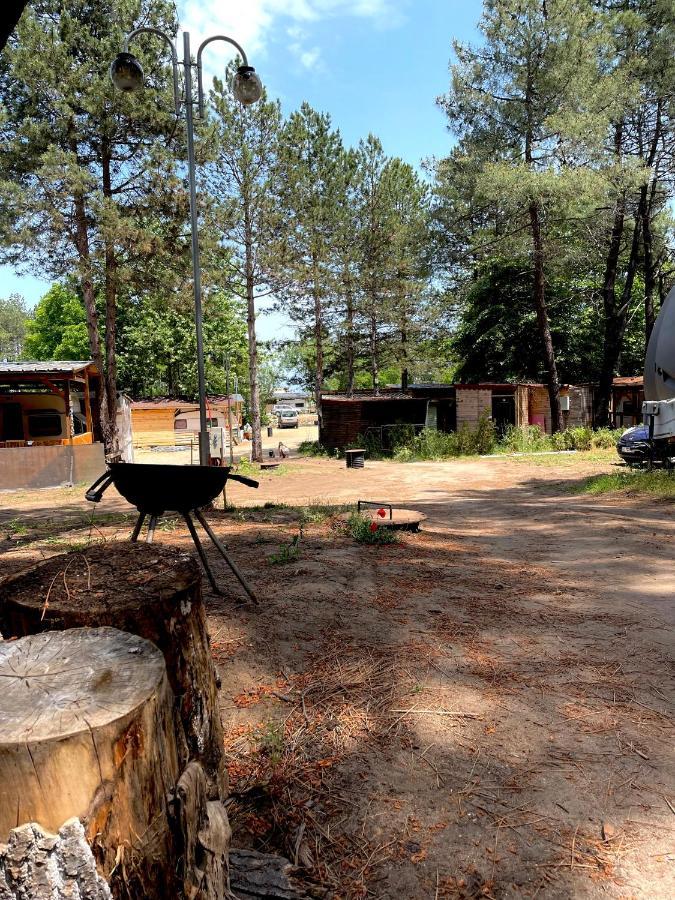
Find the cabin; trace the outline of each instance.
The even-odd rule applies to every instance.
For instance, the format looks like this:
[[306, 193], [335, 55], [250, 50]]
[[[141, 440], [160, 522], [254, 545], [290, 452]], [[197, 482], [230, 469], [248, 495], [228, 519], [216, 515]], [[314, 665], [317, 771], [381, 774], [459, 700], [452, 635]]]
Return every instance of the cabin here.
[[92, 361], [29, 361], [25, 362], [0, 363], [0, 490], [54, 486], [92, 479], [104, 469], [104, 454], [98, 415], [98, 396], [100, 389], [100, 375]]
[[[173, 398], [157, 398], [149, 400], [140, 400], [131, 402], [131, 417], [134, 446], [141, 448], [153, 446], [173, 446], [196, 441], [200, 428], [199, 404], [189, 400]], [[239, 394], [207, 396], [207, 427], [220, 427], [228, 429], [229, 425], [228, 408], [229, 404], [233, 431], [237, 434], [242, 424], [244, 397]]]
[[[383, 389], [377, 395], [372, 391], [355, 391], [351, 397], [339, 392], [326, 392], [321, 395], [322, 419], [319, 442], [328, 448], [343, 448], [366, 436], [375, 436], [384, 448], [390, 445], [394, 430], [403, 425], [413, 428], [416, 432], [429, 428], [450, 433], [464, 426], [476, 428], [482, 416], [490, 416], [499, 434], [503, 434], [509, 426], [537, 425], [547, 434], [552, 433], [548, 391], [545, 385], [525, 383], [496, 383], [454, 384], [422, 383], [409, 385], [405, 391], [395, 387]], [[593, 417], [593, 389], [591, 385], [562, 385], [561, 402], [566, 427], [591, 424]]]

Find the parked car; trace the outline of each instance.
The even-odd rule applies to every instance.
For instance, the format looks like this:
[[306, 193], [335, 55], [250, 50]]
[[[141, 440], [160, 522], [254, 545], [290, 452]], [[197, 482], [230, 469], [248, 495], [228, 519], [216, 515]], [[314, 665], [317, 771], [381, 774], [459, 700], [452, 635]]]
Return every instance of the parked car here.
[[620, 438], [616, 446], [617, 451], [620, 457], [629, 465], [641, 465], [648, 462], [652, 451], [649, 440], [649, 430], [646, 425], [641, 424], [630, 428], [625, 431]]
[[284, 408], [279, 410], [277, 417], [278, 428], [299, 428], [299, 416], [297, 410], [290, 408]]

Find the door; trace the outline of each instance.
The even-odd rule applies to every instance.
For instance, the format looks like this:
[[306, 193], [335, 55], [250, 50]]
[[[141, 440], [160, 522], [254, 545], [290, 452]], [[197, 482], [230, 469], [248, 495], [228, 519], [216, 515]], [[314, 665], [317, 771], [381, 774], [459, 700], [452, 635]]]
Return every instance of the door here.
[[23, 440], [24, 436], [22, 408], [20, 403], [7, 403], [0, 406], [0, 439], [5, 440]]
[[492, 419], [498, 435], [503, 436], [509, 426], [515, 426], [515, 396], [512, 394], [506, 395], [492, 394]]
[[437, 430], [438, 426], [438, 403], [435, 401], [429, 401], [427, 407], [425, 427], [432, 430]]

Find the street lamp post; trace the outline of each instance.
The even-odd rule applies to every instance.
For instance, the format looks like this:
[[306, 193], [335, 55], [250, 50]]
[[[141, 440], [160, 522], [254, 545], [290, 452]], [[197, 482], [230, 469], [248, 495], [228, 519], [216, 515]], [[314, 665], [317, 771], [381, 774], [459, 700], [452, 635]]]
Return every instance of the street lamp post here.
[[199, 255], [198, 219], [194, 142], [192, 71], [193, 66], [197, 67], [198, 117], [204, 118], [204, 97], [201, 60], [203, 51], [208, 44], [214, 41], [221, 40], [234, 46], [240, 55], [243, 64], [238, 67], [233, 84], [233, 94], [244, 106], [254, 103], [262, 96], [262, 84], [253, 67], [249, 66], [245, 52], [235, 40], [223, 35], [212, 36], [203, 41], [198, 50], [196, 64], [192, 62], [190, 48], [190, 36], [188, 32], [183, 32], [183, 62], [185, 99], [181, 102], [178, 74], [179, 61], [174, 43], [168, 35], [161, 30], [150, 27], [141, 27], [131, 32], [125, 37], [123, 50], [110, 65], [110, 76], [115, 87], [126, 92], [138, 90], [143, 86], [143, 69], [138, 59], [129, 52], [129, 44], [138, 34], [147, 33], [158, 35], [169, 45], [171, 52], [175, 109], [176, 115], [180, 115], [180, 105], [184, 102], [187, 138], [188, 166], [196, 340], [197, 346], [198, 385], [200, 417], [199, 456], [201, 465], [208, 465], [210, 460], [207, 421], [205, 376], [202, 323], [201, 277]]

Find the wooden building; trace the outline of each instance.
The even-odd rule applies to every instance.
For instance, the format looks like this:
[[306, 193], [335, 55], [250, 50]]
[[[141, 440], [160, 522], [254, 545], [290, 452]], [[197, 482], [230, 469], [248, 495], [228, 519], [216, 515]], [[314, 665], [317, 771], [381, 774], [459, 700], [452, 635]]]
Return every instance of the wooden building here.
[[33, 362], [0, 363], [0, 447], [14, 447], [39, 445], [90, 444], [100, 439], [96, 397], [100, 382], [98, 371], [91, 361], [38, 361]]
[[94, 480], [104, 470], [105, 462], [98, 413], [98, 397], [100, 389], [100, 375], [91, 361], [37, 361], [14, 363], [0, 363], [0, 490], [41, 488]]
[[[156, 398], [158, 399], [133, 401], [131, 405], [131, 415], [134, 445], [138, 447], [159, 446], [171, 446], [185, 442], [199, 434], [199, 405], [195, 402], [172, 398]], [[228, 428], [228, 401], [231, 408], [231, 415], [233, 430], [241, 427], [244, 398], [239, 394], [233, 394], [229, 396], [211, 396], [207, 398], [207, 422], [209, 427], [219, 427]]]
[[[444, 432], [452, 432], [464, 426], [475, 428], [483, 415], [492, 419], [498, 432], [502, 433], [510, 426], [538, 425], [546, 434], [552, 433], [548, 391], [545, 385], [524, 383], [432, 384], [411, 384], [407, 390], [384, 389], [377, 395], [370, 391], [355, 391], [352, 397], [340, 393], [328, 392], [322, 394], [322, 422], [319, 439], [324, 446], [342, 448], [368, 435], [378, 435], [383, 447], [388, 446], [388, 438], [396, 427], [404, 424], [413, 427], [416, 432], [428, 427]], [[593, 390], [591, 385], [565, 385], [560, 388], [565, 427], [591, 424], [593, 415]]]
[[611, 411], [613, 427], [618, 428], [628, 428], [643, 422], [642, 407], [644, 400], [644, 381], [643, 376], [622, 376], [613, 379]]

